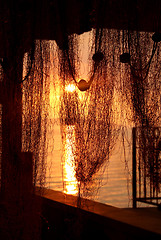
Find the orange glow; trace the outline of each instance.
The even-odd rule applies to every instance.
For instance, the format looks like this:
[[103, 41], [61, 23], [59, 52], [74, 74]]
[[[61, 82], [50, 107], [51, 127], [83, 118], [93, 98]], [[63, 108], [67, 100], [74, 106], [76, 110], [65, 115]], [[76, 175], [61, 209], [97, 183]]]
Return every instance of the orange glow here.
[[64, 190], [63, 188], [64, 193], [69, 194], [77, 194], [78, 192], [78, 184], [77, 180], [75, 176], [74, 163], [74, 150], [75, 145], [74, 126], [67, 126], [66, 129], [67, 133], [66, 134], [65, 154], [65, 160], [63, 166], [63, 182]]
[[74, 92], [76, 88], [74, 84], [70, 84], [68, 85], [67, 85], [65, 90], [68, 92]]

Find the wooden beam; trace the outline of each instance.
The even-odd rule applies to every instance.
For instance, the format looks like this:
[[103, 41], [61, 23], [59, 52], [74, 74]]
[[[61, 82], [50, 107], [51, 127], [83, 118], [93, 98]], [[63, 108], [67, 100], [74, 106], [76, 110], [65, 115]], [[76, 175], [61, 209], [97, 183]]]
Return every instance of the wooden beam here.
[[[25, 52], [30, 46], [32, 38], [36, 39], [57, 40], [58, 42], [63, 38], [62, 31], [66, 29], [67, 34], [77, 33], [78, 34], [88, 31], [97, 26], [112, 29], [127, 29], [150, 32], [161, 32], [161, 0], [142, 0], [138, 1], [134, 0], [129, 0], [98, 1], [86, 0], [79, 1], [73, 0], [42, 0], [28, 1], [30, 0], [16, 1], [18, 7], [14, 10], [18, 12], [14, 16], [14, 24], [8, 16], [8, 12], [12, 5], [10, 0], [5, 2], [5, 7], [0, 5], [0, 9], [2, 9], [0, 16], [1, 21], [0, 22], [0, 55], [2, 58], [7, 50], [5, 48], [5, 44], [13, 27], [19, 34], [23, 51]], [[22, 4], [28, 7], [21, 7], [20, 4]], [[102, 1], [104, 5], [101, 5]]]
[[136, 175], [136, 163], [137, 165], [136, 160], [136, 129], [135, 126], [132, 130], [132, 186], [133, 202], [133, 208], [136, 208], [137, 206], [136, 198], [137, 192], [137, 185], [136, 180], [137, 182]]
[[0, 104], [2, 104], [2, 101], [3, 97], [2, 96], [3, 92], [2, 81], [0, 81]]
[[[7, 68], [4, 69], [4, 83], [2, 89], [2, 81], [1, 84], [1, 96], [3, 97], [2, 122], [2, 150], [1, 173], [1, 191], [4, 198], [7, 199], [12, 198], [10, 190], [8, 189], [16, 189], [16, 186], [12, 180], [10, 180], [14, 178], [14, 170], [18, 165], [19, 157], [18, 157], [22, 147], [22, 90], [21, 83], [22, 77], [23, 57], [16, 55], [15, 56], [10, 53], [12, 57], [13, 63], [9, 58]], [[14, 194], [13, 190], [12, 194]], [[14, 62], [16, 65], [15, 67]]]
[[100, 6], [98, 0], [96, 8], [92, 2], [83, 0], [80, 5], [79, 1], [69, 0], [63, 1], [63, 3], [58, 4], [59, 0], [41, 0], [41, 2], [38, 6], [38, 13], [36, 16], [36, 23], [35, 34], [36, 38], [41, 39], [49, 39], [58, 40], [62, 37], [62, 29], [66, 29], [68, 34], [77, 33], [77, 34], [88, 31], [92, 28], [95, 28], [96, 26], [111, 29], [127, 29], [150, 32], [161, 32], [161, 1], [157, 0], [143, 0], [139, 1], [133, 0], [121, 0], [105, 1], [104, 5]]

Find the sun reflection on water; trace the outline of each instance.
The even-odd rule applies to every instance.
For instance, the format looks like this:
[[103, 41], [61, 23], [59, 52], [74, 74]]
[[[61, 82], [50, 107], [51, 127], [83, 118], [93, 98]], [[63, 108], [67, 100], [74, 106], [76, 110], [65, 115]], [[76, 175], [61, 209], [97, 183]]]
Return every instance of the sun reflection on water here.
[[65, 142], [66, 140], [65, 149], [65, 157], [63, 165], [63, 189], [64, 193], [69, 194], [77, 194], [78, 192], [78, 184], [77, 180], [75, 176], [74, 161], [75, 142], [75, 132], [74, 125], [70, 125], [66, 126], [66, 137]]

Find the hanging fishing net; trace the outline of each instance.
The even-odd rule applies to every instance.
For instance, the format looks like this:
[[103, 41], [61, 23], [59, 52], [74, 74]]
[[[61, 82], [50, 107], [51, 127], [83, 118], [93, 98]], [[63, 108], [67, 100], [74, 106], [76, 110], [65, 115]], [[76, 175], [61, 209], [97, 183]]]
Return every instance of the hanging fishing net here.
[[[61, 100], [60, 117], [62, 129], [63, 142], [65, 146], [67, 132], [72, 130], [74, 135], [72, 147], [73, 160], [73, 164], [75, 171], [79, 189], [80, 196], [85, 196], [94, 191], [89, 191], [95, 188], [94, 179], [97, 173], [106, 161], [108, 161], [110, 153], [111, 153], [119, 131], [115, 121], [113, 106], [115, 90], [114, 88], [117, 75], [112, 70], [113, 64], [118, 64], [109, 62], [113, 52], [117, 52], [118, 50], [112, 43], [110, 37], [108, 42], [105, 42], [110, 33], [102, 29], [98, 29], [91, 32], [89, 38], [90, 43], [88, 61], [88, 70], [87, 79], [80, 79], [79, 73], [78, 64], [81, 59], [76, 59], [73, 65], [73, 59], [72, 55], [80, 57], [80, 55], [78, 47], [74, 48], [78, 51], [74, 53], [70, 49], [72, 45], [81, 41], [80, 36], [74, 36], [73, 43], [71, 46], [71, 38], [66, 44], [67, 46], [65, 50], [64, 63], [63, 65], [60, 58], [60, 71], [63, 84], [63, 96]], [[74, 93], [67, 90], [67, 87], [72, 83], [75, 87]], [[76, 68], [73, 67], [75, 63]]]
[[[80, 78], [78, 66], [80, 53], [77, 45], [80, 41], [78, 36], [74, 35], [68, 39], [65, 39], [63, 55], [60, 56], [60, 77], [64, 81], [60, 84], [64, 85], [63, 96], [61, 102], [60, 119], [61, 121], [63, 141], [65, 146], [67, 131], [73, 131], [73, 150], [73, 158], [76, 175], [79, 187], [80, 195], [87, 194], [91, 189], [93, 180], [103, 163], [107, 162], [118, 137], [119, 131], [124, 124], [130, 126], [141, 127], [141, 134], [137, 136], [142, 138], [142, 145], [146, 145], [145, 141], [150, 142], [148, 128], [154, 126], [158, 126], [160, 122], [160, 88], [159, 77], [160, 73], [159, 64], [160, 60], [158, 40], [154, 39], [160, 35], [150, 33], [131, 31], [121, 31], [102, 29], [96, 29], [91, 32], [90, 44], [88, 61], [89, 71], [85, 80]], [[69, 84], [74, 84], [77, 89], [72, 93], [66, 90]], [[147, 152], [151, 151], [146, 149]]]
[[[56, 41], [42, 40], [37, 40], [32, 36], [32, 46], [18, 58], [22, 43], [12, 44], [10, 48], [12, 55], [6, 67], [5, 58], [1, 61], [4, 91], [2, 109], [2, 141], [1, 182], [3, 197], [3, 211], [1, 225], [5, 236], [9, 239], [23, 239], [39, 239], [41, 226], [41, 203], [35, 196], [35, 186], [39, 186], [39, 194], [42, 195], [46, 180], [47, 158], [52, 156], [52, 145], [54, 141], [54, 124], [60, 125], [63, 152], [62, 157], [62, 162], [70, 160], [74, 173], [74, 177], [77, 184], [77, 197], [89, 197], [96, 194], [101, 182], [100, 176], [111, 157], [121, 130], [124, 126], [137, 127], [140, 150], [140, 166], [146, 169], [146, 177], [149, 182], [156, 181], [155, 188], [159, 193], [161, 180], [160, 175], [160, 163], [156, 166], [151, 160], [154, 147], [160, 149], [160, 142], [156, 140], [156, 134], [154, 129], [160, 125], [160, 68], [161, 64], [160, 43], [161, 38], [159, 33], [153, 33], [128, 30], [120, 30], [108, 29], [99, 24], [105, 16], [103, 5], [99, 4], [100, 17], [95, 15], [95, 9], [91, 12], [89, 24], [84, 31], [89, 31], [83, 34], [80, 27], [78, 34], [68, 31], [64, 15], [65, 8], [61, 13], [62, 21], [60, 21], [59, 36]], [[155, 138], [153, 148], [149, 147], [154, 138]], [[24, 175], [31, 180], [26, 182]], [[83, 66], [84, 57], [85, 53], [86, 62]], [[78, 201], [78, 207], [82, 203]], [[33, 220], [31, 225], [30, 218]]]

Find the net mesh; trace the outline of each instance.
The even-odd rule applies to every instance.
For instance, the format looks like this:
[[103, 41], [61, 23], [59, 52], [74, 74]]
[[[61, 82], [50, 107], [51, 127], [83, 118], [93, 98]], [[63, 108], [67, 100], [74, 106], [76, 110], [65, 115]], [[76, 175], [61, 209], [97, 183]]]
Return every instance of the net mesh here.
[[[99, 171], [108, 162], [114, 148], [120, 132], [123, 126], [139, 126], [141, 143], [151, 140], [146, 132], [148, 127], [155, 127], [160, 125], [160, 72], [161, 60], [160, 51], [160, 34], [123, 30], [112, 30], [96, 26], [86, 35], [83, 47], [86, 52], [86, 68], [84, 76], [82, 73], [83, 51], [81, 47], [83, 34], [68, 34], [64, 20], [61, 24], [59, 41], [33, 40], [32, 47], [24, 56], [24, 70], [22, 78], [22, 65], [18, 64], [21, 60], [16, 56], [22, 49], [21, 43], [7, 45], [12, 53], [7, 64], [2, 59], [1, 64], [4, 69], [4, 75], [3, 82], [4, 88], [2, 122], [2, 149], [4, 153], [1, 166], [3, 173], [1, 178], [3, 186], [7, 186], [8, 190], [4, 190], [4, 203], [7, 214], [2, 223], [2, 229], [12, 229], [7, 232], [7, 239], [12, 239], [12, 232], [16, 233], [17, 239], [28, 239], [32, 235], [34, 239], [39, 238], [40, 234], [36, 234], [40, 231], [41, 208], [32, 195], [26, 194], [26, 190], [20, 185], [15, 201], [10, 201], [16, 193], [12, 189], [14, 183], [18, 184], [22, 176], [15, 177], [22, 167], [21, 160], [27, 158], [18, 155], [19, 151], [32, 153], [32, 165], [30, 172], [34, 186], [45, 186], [46, 161], [49, 151], [50, 141], [55, 137], [47, 134], [49, 129], [53, 129], [53, 121], [60, 120], [63, 149], [63, 158], [71, 154], [72, 164], [75, 170], [75, 175], [78, 185], [78, 197], [85, 197], [95, 193], [99, 184], [95, 176]], [[25, 225], [32, 216], [36, 225], [30, 226], [30, 233]], [[96, 21], [102, 21], [104, 15], [103, 6], [99, 6], [101, 15]], [[20, 118], [13, 122], [11, 116], [16, 119], [15, 114], [22, 115], [22, 124]], [[30, 202], [31, 208], [27, 207], [23, 211], [26, 201]], [[157, 191], [160, 191], [160, 183], [157, 179]], [[12, 177], [15, 181], [9, 180], [9, 172]], [[18, 125], [22, 125], [22, 129], [16, 130]], [[3, 127], [6, 120], [9, 126]], [[147, 168], [152, 166], [144, 162]], [[22, 106], [18, 105], [22, 98]], [[12, 211], [15, 205], [17, 206], [16, 210]], [[14, 134], [8, 135], [9, 130]], [[18, 39], [17, 35], [12, 40]], [[32, 189], [32, 194], [36, 190]], [[154, 174], [149, 170], [150, 174]]]

